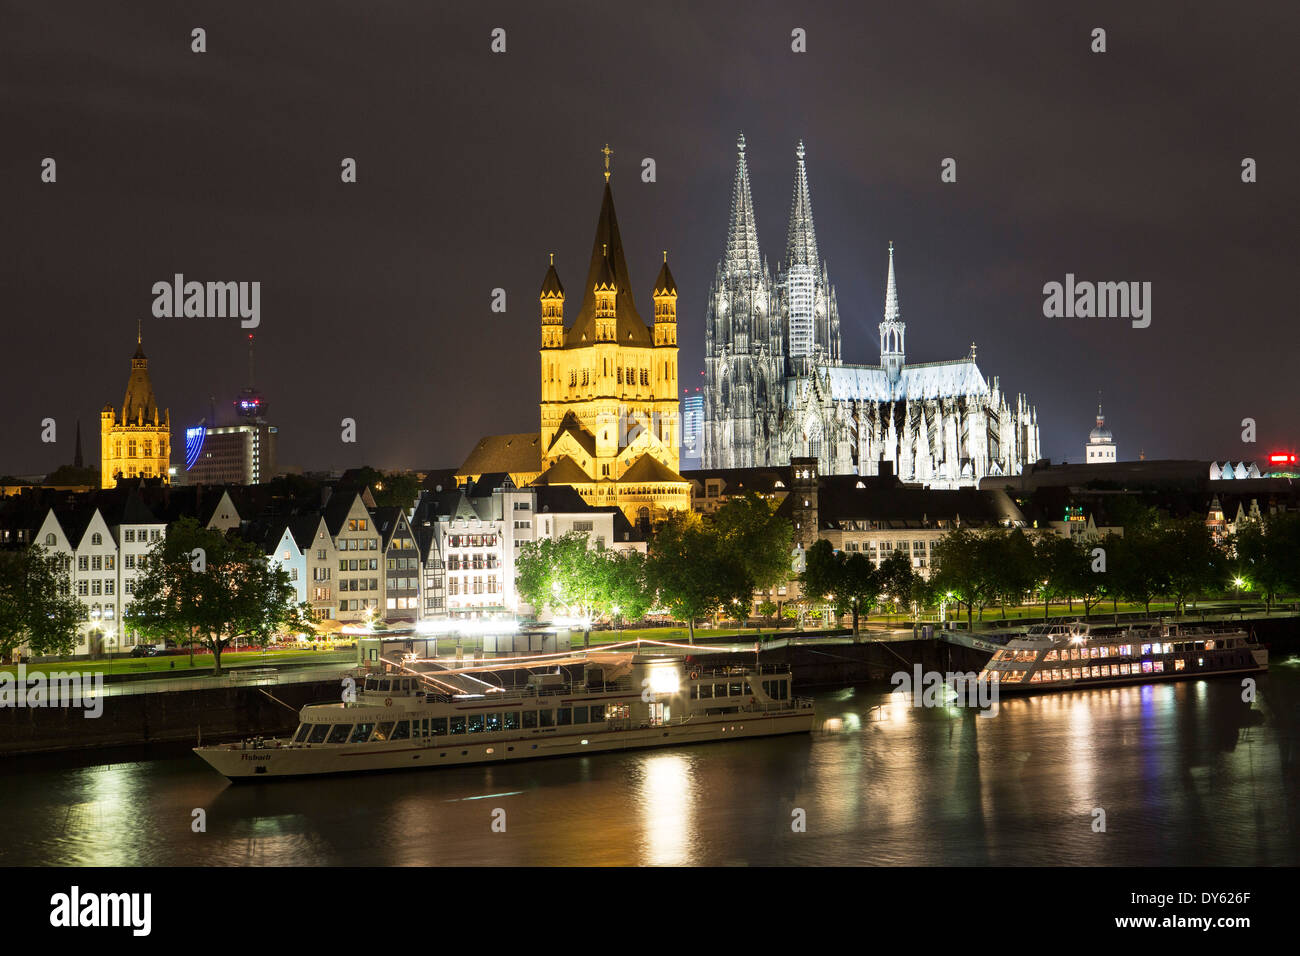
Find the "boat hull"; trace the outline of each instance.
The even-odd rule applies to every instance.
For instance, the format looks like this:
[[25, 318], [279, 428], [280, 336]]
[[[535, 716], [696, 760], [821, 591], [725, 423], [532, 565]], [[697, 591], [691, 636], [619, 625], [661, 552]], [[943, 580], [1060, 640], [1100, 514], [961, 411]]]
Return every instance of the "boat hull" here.
[[229, 780], [255, 780], [509, 762], [519, 760], [731, 740], [810, 732], [814, 723], [813, 709], [776, 714], [748, 713], [700, 718], [675, 725], [561, 735], [549, 728], [511, 739], [495, 740], [432, 738], [427, 740], [394, 742], [376, 748], [373, 744], [246, 748], [236, 744], [193, 748], [196, 754]]
[[1265, 663], [1224, 670], [1190, 672], [1186, 671], [1163, 674], [1145, 674], [1064, 681], [1028, 683], [999, 683], [998, 696], [1016, 696], [1129, 685], [1160, 683], [1266, 673], [1269, 666]]

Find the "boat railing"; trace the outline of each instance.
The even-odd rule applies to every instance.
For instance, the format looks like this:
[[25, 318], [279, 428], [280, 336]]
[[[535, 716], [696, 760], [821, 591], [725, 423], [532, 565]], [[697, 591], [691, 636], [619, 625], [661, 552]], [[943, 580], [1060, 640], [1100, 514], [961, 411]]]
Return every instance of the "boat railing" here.
[[725, 677], [745, 677], [753, 675], [787, 675], [791, 672], [788, 666], [777, 664], [762, 664], [757, 666], [725, 665], [710, 667], [697, 667], [690, 670], [691, 679], [702, 679], [706, 677], [720, 678]]

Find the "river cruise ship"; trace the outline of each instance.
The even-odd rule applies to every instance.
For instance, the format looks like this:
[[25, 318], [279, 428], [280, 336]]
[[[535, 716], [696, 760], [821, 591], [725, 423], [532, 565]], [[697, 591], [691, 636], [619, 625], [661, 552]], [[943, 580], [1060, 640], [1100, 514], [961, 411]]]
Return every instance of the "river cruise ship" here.
[[194, 748], [195, 753], [228, 779], [265, 778], [502, 762], [533, 758], [810, 732], [814, 718], [813, 701], [793, 696], [790, 669], [759, 664], [701, 668], [684, 659], [623, 654], [594, 654], [567, 661], [493, 666], [498, 671], [533, 668], [526, 685], [509, 688], [488, 684], [474, 674], [485, 669], [472, 667], [416, 672], [414, 663], [362, 677], [354, 699], [302, 707], [298, 729], [287, 739], [262, 739]]
[[996, 651], [979, 677], [997, 681], [1002, 692], [1042, 691], [1267, 671], [1268, 654], [1246, 630], [1230, 625], [1193, 626], [1162, 623], [1127, 627], [1095, 627], [1079, 622], [1032, 625], [1024, 636], [1011, 639], [1005, 647]]

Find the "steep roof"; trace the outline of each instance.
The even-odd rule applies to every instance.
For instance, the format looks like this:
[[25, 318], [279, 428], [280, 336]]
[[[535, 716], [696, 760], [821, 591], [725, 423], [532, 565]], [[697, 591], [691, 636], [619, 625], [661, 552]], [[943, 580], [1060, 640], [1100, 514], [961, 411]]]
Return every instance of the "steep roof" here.
[[616, 289], [616, 339], [619, 344], [650, 347], [654, 344], [651, 331], [637, 312], [613, 202], [610, 184], [606, 182], [586, 281], [583, 290], [582, 305], [573, 324], [565, 333], [564, 347], [583, 347], [596, 342], [595, 289], [602, 279], [611, 279]]
[[594, 480], [568, 455], [561, 458], [542, 474], [533, 484], [537, 485], [581, 483], [589, 483]]
[[668, 265], [666, 252], [665, 254], [664, 261], [659, 274], [653, 287], [654, 294], [658, 295], [663, 294], [668, 294], [677, 295], [677, 289], [676, 284]]
[[147, 367], [147, 359], [143, 352], [142, 345], [138, 336], [137, 349], [132, 359], [131, 370], [123, 402], [123, 421], [128, 424], [139, 421], [152, 422], [158, 410]]
[[686, 482], [683, 477], [649, 454], [644, 454], [625, 471], [620, 480], [624, 482], [634, 483], [655, 482]]
[[486, 436], [476, 445], [459, 470], [459, 474], [468, 475], [491, 473], [535, 473], [541, 470], [540, 436], [538, 432]]
[[572, 434], [576, 441], [590, 456], [595, 457], [596, 451], [596, 440], [594, 434], [583, 425], [574, 412], [567, 412], [563, 418], [547, 451], [552, 449], [565, 433]]

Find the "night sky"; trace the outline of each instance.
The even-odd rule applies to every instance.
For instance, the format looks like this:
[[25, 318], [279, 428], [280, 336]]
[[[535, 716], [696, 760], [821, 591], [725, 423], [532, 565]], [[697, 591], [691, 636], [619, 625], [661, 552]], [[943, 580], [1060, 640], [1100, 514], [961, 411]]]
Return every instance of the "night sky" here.
[[[74, 422], [80, 418], [88, 463], [98, 464], [98, 409], [122, 401], [139, 318], [158, 402], [172, 411], [173, 464], [183, 466], [184, 429], [247, 383], [247, 355], [238, 319], [153, 319], [151, 285], [178, 272], [190, 279], [262, 282], [256, 377], [280, 429], [280, 464], [306, 468], [457, 466], [481, 435], [538, 428], [538, 292], [551, 251], [575, 316], [601, 196], [602, 145], [613, 147], [613, 189], [639, 310], [651, 316], [650, 290], [665, 248], [678, 284], [682, 384], [702, 383], [705, 297], [724, 244], [738, 130], [746, 135], [761, 247], [774, 271], [784, 252], [798, 138], [804, 138], [819, 246], [838, 294], [845, 362], [877, 363], [888, 241], [893, 240], [909, 362], [960, 358], [975, 340], [981, 370], [1038, 405], [1044, 455], [1079, 462], [1100, 389], [1121, 457], [1251, 458], [1300, 443], [1296, 269], [1300, 256], [1299, 7], [1293, 3], [1064, 4], [1054, 3], [353, 3], [0, 3], [0, 286], [4, 318], [0, 473], [39, 474], [72, 460]], [[1136, 330], [1124, 319], [1044, 319], [1042, 285], [1070, 273], [1087, 280], [1153, 282], [1152, 325]], [[1259, 446], [1243, 445], [1240, 421], [1258, 420]], [[340, 442], [340, 418], [357, 419], [358, 443]], [[342, 158], [358, 160], [358, 184], [340, 183]], [[1090, 53], [1091, 29], [1106, 28], [1108, 53]], [[40, 443], [44, 417], [58, 420], [58, 444]], [[940, 183], [942, 158], [957, 159], [957, 184]], [[208, 53], [191, 53], [191, 28], [206, 28]], [[1258, 183], [1241, 183], [1242, 158], [1258, 160]], [[57, 184], [39, 181], [45, 156], [57, 159]], [[656, 159], [657, 183], [640, 182], [641, 158]], [[507, 53], [490, 52], [492, 28], [506, 29]], [[791, 53], [792, 28], [807, 30], [807, 53]], [[507, 313], [489, 310], [493, 288], [507, 289]]]

